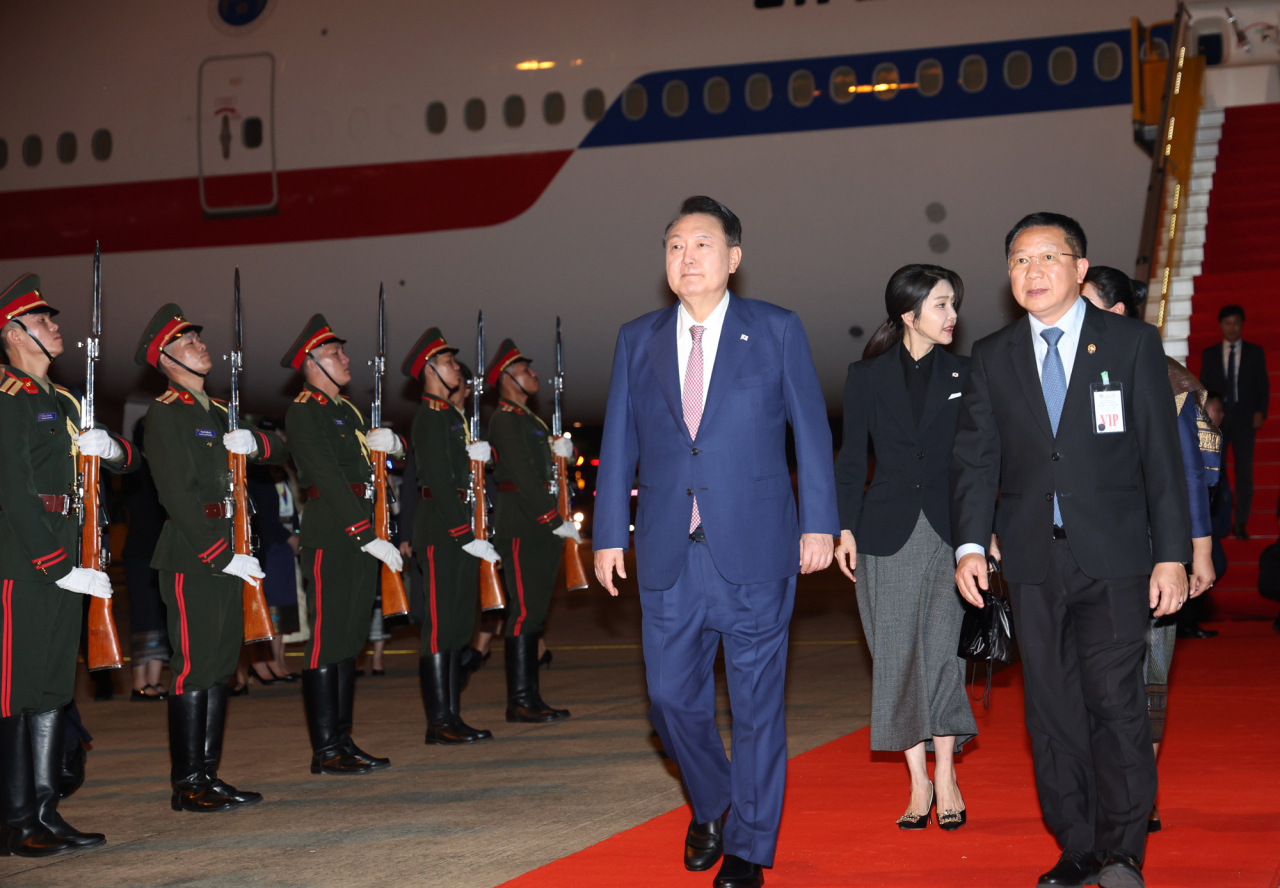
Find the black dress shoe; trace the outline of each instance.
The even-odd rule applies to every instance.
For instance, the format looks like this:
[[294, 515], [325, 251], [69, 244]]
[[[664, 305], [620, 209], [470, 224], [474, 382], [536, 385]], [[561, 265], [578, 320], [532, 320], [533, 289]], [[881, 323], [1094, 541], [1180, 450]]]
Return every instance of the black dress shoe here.
[[723, 849], [723, 837], [722, 832], [724, 815], [706, 823], [691, 822], [687, 832], [684, 854], [684, 865], [687, 870], [698, 872], [709, 870], [721, 857]]
[[1107, 854], [1101, 869], [1099, 884], [1105, 888], [1144, 888], [1145, 881], [1141, 872], [1141, 863], [1136, 857], [1125, 851], [1112, 851]]
[[1217, 630], [1207, 630], [1198, 626], [1187, 628], [1179, 627], [1176, 632], [1176, 637], [1182, 639], [1192, 638], [1199, 639], [1216, 637], [1219, 633]]
[[1082, 852], [1064, 851], [1053, 868], [1039, 878], [1038, 885], [1059, 888], [1079, 888], [1086, 885], [1097, 885], [1099, 881], [1099, 868], [1096, 854], [1092, 852]]
[[725, 854], [720, 868], [713, 882], [713, 888], [759, 888], [764, 885], [763, 869], [760, 864], [753, 863], [731, 854]]
[[1150, 834], [1162, 831], [1162, 826], [1157, 809], [1153, 807], [1147, 823], [1147, 833]]

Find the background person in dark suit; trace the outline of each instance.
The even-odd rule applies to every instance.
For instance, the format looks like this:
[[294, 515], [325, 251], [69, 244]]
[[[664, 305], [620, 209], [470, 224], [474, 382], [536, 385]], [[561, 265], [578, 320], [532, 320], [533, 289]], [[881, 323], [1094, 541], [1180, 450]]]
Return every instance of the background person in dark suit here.
[[[829, 567], [838, 526], [830, 430], [824, 401], [804, 328], [795, 313], [768, 303], [736, 297], [726, 287], [741, 258], [741, 224], [733, 213], [710, 197], [688, 198], [663, 236], [668, 283], [680, 302], [623, 325], [617, 341], [602, 442], [594, 521], [595, 571], [600, 583], [616, 596], [613, 572], [625, 577], [623, 554], [629, 544], [630, 500], [639, 466], [635, 543], [650, 716], [666, 753], [677, 763], [694, 810], [685, 848], [685, 868], [704, 871], [725, 855], [714, 883], [719, 888], [754, 888], [764, 883], [761, 867], [773, 865], [786, 776], [785, 669], [797, 574]], [[722, 643], [733, 719], [731, 764], [716, 724], [713, 663]], [[799, 516], [786, 455], [786, 426], [793, 430], [798, 468]]]
[[[1041, 885], [1141, 886], [1147, 817], [1155, 798], [1157, 780], [1142, 672], [1150, 607], [1158, 617], [1181, 608], [1189, 593], [1184, 564], [1191, 560], [1190, 521], [1173, 398], [1158, 332], [1150, 325], [1097, 309], [1078, 295], [1087, 269], [1085, 233], [1072, 218], [1039, 212], [1021, 220], [1007, 235], [1006, 248], [1012, 294], [1028, 315], [975, 344], [958, 420], [951, 470], [952, 537], [957, 546], [957, 583], [964, 597], [979, 607], [988, 582], [985, 551], [995, 519], [1023, 666], [1026, 714], [1042, 811], [1064, 851], [1056, 865], [1039, 879]], [[1120, 385], [1123, 405], [1098, 404], [1095, 384]]]
[[[948, 490], [948, 471], [961, 390], [968, 371], [969, 358], [951, 355], [940, 346], [951, 344], [964, 284], [957, 273], [934, 265], [908, 265], [895, 272], [886, 287], [885, 302], [889, 318], [868, 344], [863, 360], [851, 365], [844, 392], [844, 438], [836, 464], [837, 496], [842, 530], [835, 556], [841, 571], [856, 584], [859, 611], [873, 665], [871, 749], [904, 751], [911, 779], [911, 802], [898, 823], [902, 829], [926, 828], [936, 792], [938, 826], [953, 831], [968, 819], [953, 767], [953, 754], [978, 733], [964, 682], [964, 661], [956, 655], [964, 609], [955, 587]], [[869, 442], [876, 448], [875, 475], [865, 493]], [[928, 750], [935, 753], [934, 781], [930, 783], [926, 760]]]
[[1228, 304], [1219, 311], [1219, 322], [1224, 341], [1203, 350], [1200, 378], [1206, 389], [1223, 393], [1225, 416], [1221, 428], [1223, 435], [1223, 467], [1225, 471], [1226, 451], [1230, 445], [1235, 463], [1235, 508], [1233, 532], [1237, 539], [1248, 539], [1247, 524], [1253, 493], [1253, 458], [1256, 433], [1267, 417], [1270, 393], [1264, 347], [1243, 341], [1242, 334], [1245, 315], [1243, 307]]

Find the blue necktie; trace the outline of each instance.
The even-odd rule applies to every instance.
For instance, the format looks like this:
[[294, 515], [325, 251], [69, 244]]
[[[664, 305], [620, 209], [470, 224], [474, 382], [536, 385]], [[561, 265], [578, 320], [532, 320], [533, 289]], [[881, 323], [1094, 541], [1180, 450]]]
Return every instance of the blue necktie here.
[[[1049, 346], [1043, 363], [1041, 377], [1042, 389], [1053, 432], [1056, 437], [1067, 390], [1067, 384], [1064, 367], [1057, 346], [1065, 331], [1055, 327], [1049, 327], [1039, 333]], [[1063, 526], [1058, 500], [1055, 491], [1054, 500], [1054, 525]]]

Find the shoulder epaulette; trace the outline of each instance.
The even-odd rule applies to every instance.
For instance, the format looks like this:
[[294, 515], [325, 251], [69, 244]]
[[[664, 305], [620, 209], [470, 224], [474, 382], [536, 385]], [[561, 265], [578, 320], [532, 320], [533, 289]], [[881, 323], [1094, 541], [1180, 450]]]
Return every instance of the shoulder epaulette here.
[[0, 386], [0, 392], [12, 396], [16, 396], [18, 392], [23, 390], [22, 382], [18, 378], [8, 374]]
[[303, 390], [294, 398], [294, 403], [305, 403], [311, 398], [312, 394], [309, 390]]
[[509, 413], [515, 413], [520, 414], [524, 412], [517, 407], [517, 406], [501, 402], [499, 406], [501, 411]]
[[424, 404], [434, 411], [441, 411], [452, 406], [449, 402], [440, 399], [430, 395], [424, 395], [423, 400]]
[[167, 404], [173, 403], [178, 400], [178, 393], [172, 390], [168, 390], [154, 400], [160, 403]]

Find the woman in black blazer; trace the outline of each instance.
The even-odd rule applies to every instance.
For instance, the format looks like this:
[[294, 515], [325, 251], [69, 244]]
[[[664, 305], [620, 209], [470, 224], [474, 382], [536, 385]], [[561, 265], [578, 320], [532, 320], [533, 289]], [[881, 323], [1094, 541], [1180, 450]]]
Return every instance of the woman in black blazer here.
[[[954, 581], [955, 561], [950, 539], [948, 471], [960, 396], [968, 371], [968, 358], [951, 355], [940, 346], [950, 345], [964, 288], [957, 273], [934, 265], [908, 265], [894, 273], [887, 286], [885, 300], [889, 318], [868, 344], [863, 360], [851, 365], [844, 393], [844, 440], [835, 467], [842, 532], [835, 558], [843, 573], [856, 583], [859, 609], [873, 665], [871, 749], [905, 751], [912, 787], [910, 806], [897, 823], [904, 829], [926, 828], [936, 799], [938, 825], [947, 831], [963, 826], [967, 817], [953, 767], [953, 753], [978, 732], [964, 683], [964, 661], [956, 656], [963, 609]], [[874, 476], [867, 487], [868, 443], [876, 454]], [[927, 751], [935, 752], [934, 782], [928, 781]]]

